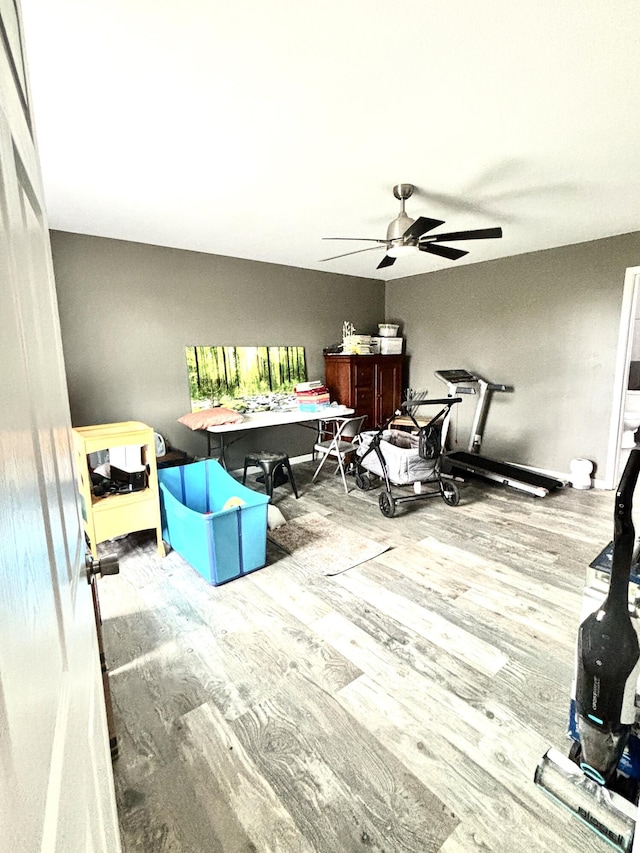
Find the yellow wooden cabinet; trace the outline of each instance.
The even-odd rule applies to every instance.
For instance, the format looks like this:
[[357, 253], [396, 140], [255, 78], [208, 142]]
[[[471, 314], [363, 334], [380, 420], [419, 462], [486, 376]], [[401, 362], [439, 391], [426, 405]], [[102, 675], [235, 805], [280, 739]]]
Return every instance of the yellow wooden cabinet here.
[[[97, 544], [118, 536], [141, 530], [155, 529], [158, 553], [163, 557], [165, 553], [162, 537], [154, 433], [152, 428], [141, 422], [130, 421], [125, 422], [73, 428], [74, 454], [85, 532], [89, 540], [92, 555], [97, 558]], [[92, 492], [88, 455], [98, 451], [125, 446], [140, 446], [142, 463], [147, 467], [148, 477], [147, 487], [140, 491], [96, 497]]]

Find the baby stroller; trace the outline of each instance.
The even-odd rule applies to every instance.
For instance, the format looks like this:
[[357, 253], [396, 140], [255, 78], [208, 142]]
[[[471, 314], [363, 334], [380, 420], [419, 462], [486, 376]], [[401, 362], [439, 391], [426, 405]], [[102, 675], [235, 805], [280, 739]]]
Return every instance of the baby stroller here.
[[[368, 472], [384, 480], [385, 490], [379, 495], [379, 507], [384, 516], [390, 518], [395, 516], [396, 505], [440, 496], [448, 506], [457, 506], [460, 498], [457, 486], [450, 480], [441, 480], [441, 466], [443, 443], [452, 406], [462, 401], [460, 397], [435, 399], [409, 400], [402, 403], [402, 407], [378, 430], [361, 433], [356, 455], [355, 485], [361, 490], [366, 491], [372, 487], [372, 480]], [[417, 430], [417, 434], [388, 429], [390, 422], [403, 413], [407, 413]], [[436, 405], [441, 407], [437, 414], [426, 424], [420, 426], [414, 414], [415, 408], [426, 405]], [[393, 495], [391, 485], [414, 485], [414, 494]], [[423, 489], [422, 483], [434, 483], [434, 488]]]

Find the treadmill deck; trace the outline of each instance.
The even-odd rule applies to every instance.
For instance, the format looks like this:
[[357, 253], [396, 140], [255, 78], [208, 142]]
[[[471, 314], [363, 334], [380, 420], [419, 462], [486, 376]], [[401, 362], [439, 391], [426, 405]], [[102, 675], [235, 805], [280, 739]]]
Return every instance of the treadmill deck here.
[[565, 484], [561, 481], [512, 464], [503, 462], [479, 455], [464, 451], [457, 451], [446, 455], [446, 460], [449, 465], [462, 471], [475, 474], [512, 487], [543, 497], [558, 488], [563, 488]]

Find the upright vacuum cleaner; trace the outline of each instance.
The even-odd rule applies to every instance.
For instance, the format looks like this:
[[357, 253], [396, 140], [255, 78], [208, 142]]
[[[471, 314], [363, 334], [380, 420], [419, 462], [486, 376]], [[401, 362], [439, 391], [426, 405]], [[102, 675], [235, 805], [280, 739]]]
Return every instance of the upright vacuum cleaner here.
[[[593, 610], [594, 603], [599, 599], [596, 583], [586, 587], [583, 610], [588, 612], [578, 630], [574, 692], [570, 707], [569, 734], [575, 740], [567, 757], [553, 748], [548, 750], [536, 769], [535, 782], [619, 851], [631, 851], [635, 828], [640, 774], [640, 744], [636, 698], [640, 668], [640, 629], [638, 615], [630, 610], [630, 573], [634, 554], [635, 532], [632, 517], [632, 500], [640, 469], [640, 447], [632, 450], [618, 487], [614, 512], [614, 538], [608, 589], [605, 599]], [[637, 590], [637, 576], [632, 576], [634, 604]]]

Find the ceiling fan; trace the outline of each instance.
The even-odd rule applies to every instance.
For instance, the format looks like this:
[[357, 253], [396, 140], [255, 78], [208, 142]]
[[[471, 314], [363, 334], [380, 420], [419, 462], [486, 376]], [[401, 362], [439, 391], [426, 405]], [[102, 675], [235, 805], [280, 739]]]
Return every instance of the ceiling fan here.
[[397, 257], [417, 251], [427, 252], [452, 260], [457, 260], [467, 254], [467, 251], [439, 244], [444, 241], [451, 241], [496, 238], [502, 238], [502, 229], [498, 227], [437, 234], [427, 233], [445, 223], [444, 221], [420, 216], [414, 220], [405, 213], [405, 201], [412, 196], [415, 188], [413, 184], [403, 183], [393, 187], [394, 196], [401, 202], [401, 212], [389, 223], [386, 239], [372, 238], [352, 238], [334, 237], [322, 238], [332, 240], [350, 240], [374, 242], [378, 245], [322, 259], [323, 262], [358, 253], [386, 247], [387, 251], [376, 269], [392, 266]]

